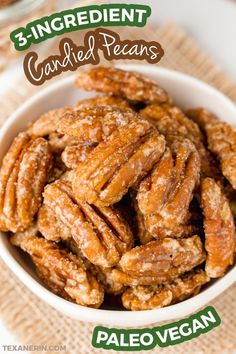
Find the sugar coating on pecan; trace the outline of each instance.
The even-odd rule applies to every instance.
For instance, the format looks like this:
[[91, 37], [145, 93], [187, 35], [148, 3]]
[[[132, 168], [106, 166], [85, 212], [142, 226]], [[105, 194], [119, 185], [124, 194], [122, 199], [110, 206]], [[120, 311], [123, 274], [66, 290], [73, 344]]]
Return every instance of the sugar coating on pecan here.
[[91, 270], [90, 271], [97, 279], [102, 285], [104, 289], [107, 294], [111, 294], [118, 295], [124, 291], [126, 287], [123, 283], [119, 282], [114, 276], [113, 278], [113, 271], [115, 267], [104, 268], [99, 266], [96, 266], [89, 261], [83, 254], [77, 243], [75, 242], [73, 238], [68, 238], [64, 243], [69, 250], [70, 250], [78, 257], [83, 261], [87, 269]]
[[222, 276], [230, 265], [233, 263], [235, 251], [236, 241], [235, 228], [233, 216], [227, 199], [216, 182], [210, 178], [205, 178], [202, 183], [201, 203], [202, 205], [204, 215], [205, 247], [207, 252], [206, 267], [207, 274], [212, 278], [216, 278]]
[[135, 221], [135, 225], [136, 225], [135, 229], [139, 240], [141, 244], [145, 244], [149, 242], [154, 240], [154, 239], [153, 235], [149, 232], [146, 226], [145, 221], [144, 215], [142, 213], [139, 207], [137, 199], [137, 194], [133, 192], [132, 195], [132, 205], [134, 209], [135, 213], [135, 218], [134, 216]]
[[84, 255], [94, 264], [103, 267], [111, 267], [118, 263], [122, 254], [132, 247], [133, 239], [132, 233], [128, 225], [115, 208], [111, 207], [95, 207], [84, 202], [75, 201], [72, 191], [68, 183], [62, 181], [58, 181], [53, 184], [46, 186], [44, 194], [44, 203], [54, 210], [57, 216], [71, 231], [72, 236], [79, 246]]
[[22, 233], [11, 237], [11, 242], [15, 245], [21, 248], [30, 255], [36, 267], [37, 272], [44, 282], [52, 291], [61, 296], [82, 305], [98, 308], [103, 301], [104, 295], [104, 291], [102, 287], [96, 279], [85, 266], [83, 262], [77, 257], [55, 243], [40, 237]]
[[120, 108], [130, 108], [129, 103], [128, 101], [119, 97], [108, 95], [101, 95], [79, 101], [75, 104], [75, 108], [79, 109], [87, 107], [96, 106], [116, 106]]
[[144, 245], [135, 247], [123, 255], [119, 263], [120, 267], [124, 272], [133, 276], [140, 276], [166, 277], [166, 280], [171, 279], [181, 274], [190, 270], [204, 261], [206, 257], [200, 237], [196, 235], [185, 239], [179, 239], [165, 238], [161, 240], [152, 241]]
[[207, 137], [208, 145], [209, 149], [213, 152], [219, 161], [221, 165], [221, 169], [223, 174], [228, 180], [231, 184], [234, 189], [236, 189], [236, 133], [235, 129], [225, 122], [219, 120], [212, 114], [204, 109], [201, 108], [197, 109], [188, 111], [189, 116], [196, 121], [205, 133]]
[[209, 281], [209, 278], [203, 270], [199, 269], [199, 270], [190, 272], [185, 275], [178, 278], [171, 282], [164, 285], [150, 286], [138, 286], [130, 288], [125, 291], [122, 296], [122, 302], [124, 307], [131, 310], [148, 310], [152, 309], [159, 308], [181, 301], [191, 296], [195, 295], [199, 292], [201, 287]]
[[154, 131], [147, 121], [135, 120], [113, 132], [107, 139], [99, 144], [89, 155], [87, 160], [79, 165], [78, 169], [74, 169], [74, 175], [72, 184], [74, 193], [77, 198], [92, 204], [101, 205], [110, 205], [117, 202], [127, 193], [128, 189], [140, 181], [160, 158], [164, 151], [165, 145], [165, 138]]
[[11, 232], [21, 231], [29, 227], [33, 220], [34, 215], [36, 214], [41, 204], [43, 188], [47, 181], [51, 165], [51, 151], [48, 143], [44, 138], [31, 139], [27, 133], [20, 133], [14, 140], [3, 160], [0, 172], [0, 229], [4, 231], [13, 231]]
[[43, 204], [40, 208], [38, 214], [37, 222], [38, 228], [41, 234], [48, 240], [58, 242], [62, 240], [67, 240], [72, 237], [72, 235], [71, 228], [67, 227], [57, 216], [55, 210], [51, 208], [45, 204]]
[[57, 131], [62, 134], [66, 134], [70, 136], [74, 137], [81, 141], [96, 143], [103, 141], [107, 137], [114, 131], [120, 127], [124, 126], [134, 119], [141, 119], [138, 114], [130, 109], [124, 108], [120, 108], [113, 106], [90, 106], [88, 107], [83, 107], [72, 112], [64, 115], [60, 121], [58, 125]]
[[61, 154], [62, 160], [69, 169], [74, 169], [77, 167], [80, 162], [84, 162], [87, 158], [89, 154], [94, 148], [95, 146], [92, 144], [81, 143], [76, 145], [71, 146], [67, 146]]
[[205, 140], [203, 135], [198, 125], [190, 119], [177, 107], [164, 104], [164, 105], [153, 104], [146, 107], [139, 113], [146, 118], [152, 121], [157, 128], [166, 138], [169, 145], [171, 145], [176, 140], [181, 142], [186, 138], [192, 141], [196, 147], [200, 156], [201, 162], [201, 174], [205, 177], [220, 177], [220, 172], [218, 168], [217, 163], [214, 158], [205, 146]]
[[194, 146], [189, 140], [185, 139], [182, 143], [178, 143], [173, 147], [174, 153], [168, 148], [166, 150], [160, 161], [156, 165], [150, 174], [141, 182], [137, 196], [138, 204], [139, 208], [143, 215], [147, 229], [152, 236], [159, 238], [168, 236], [173, 237], [179, 237], [193, 233], [192, 225], [188, 225], [189, 209], [189, 205], [192, 199], [194, 190], [199, 180], [200, 166], [200, 162], [199, 155]]
[[48, 288], [65, 299], [89, 307], [100, 307], [106, 292], [106, 307], [123, 306], [129, 310], [147, 310], [170, 305], [197, 294], [210, 279], [223, 276], [234, 262], [236, 249], [236, 240], [234, 220], [236, 213], [236, 133], [227, 123], [218, 121], [212, 114], [203, 109], [190, 110], [185, 114], [158, 85], [142, 75], [113, 68], [95, 67], [79, 75], [76, 85], [87, 90], [99, 91], [104, 94], [81, 100], [73, 106], [54, 109], [42, 115], [15, 138], [3, 161], [0, 170], [0, 230], [13, 233], [11, 242], [29, 253], [39, 276]]
[[163, 276], [139, 275], [131, 275], [123, 271], [119, 266], [112, 268], [111, 267], [111, 272], [110, 277], [113, 281], [113, 283], [117, 284], [121, 284], [125, 287], [129, 286], [148, 285], [152, 285], [163, 284], [167, 282], [171, 279], [175, 279], [178, 275], [177, 274], [170, 277], [170, 276], [167, 277], [163, 272]]
[[73, 111], [73, 108], [72, 108], [68, 106], [64, 107], [51, 110], [46, 113], [43, 114], [30, 125], [27, 131], [29, 135], [36, 136], [46, 136], [56, 131], [58, 123], [65, 113], [69, 112], [68, 113]]
[[125, 71], [116, 68], [108, 67], [95, 67], [79, 75], [76, 81], [77, 86], [86, 90], [90, 91], [94, 91], [106, 93], [122, 97], [127, 99], [131, 101], [142, 101], [147, 103], [158, 102], [165, 102], [168, 100], [168, 96], [165, 90], [162, 89], [158, 84], [143, 76], [137, 73]]

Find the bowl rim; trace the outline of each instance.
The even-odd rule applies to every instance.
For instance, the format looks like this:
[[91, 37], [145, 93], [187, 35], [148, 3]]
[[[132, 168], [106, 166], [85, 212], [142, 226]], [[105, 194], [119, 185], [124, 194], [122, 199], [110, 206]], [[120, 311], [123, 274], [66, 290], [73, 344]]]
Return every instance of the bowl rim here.
[[[113, 325], [124, 327], [137, 327], [141, 325], [146, 325], [163, 321], [181, 318], [194, 312], [215, 298], [236, 281], [236, 265], [222, 277], [216, 280], [212, 284], [197, 295], [191, 298], [176, 304], [157, 309], [141, 311], [136, 311], [96, 309], [87, 307], [72, 303], [62, 298], [48, 290], [30, 275], [17, 261], [7, 249], [6, 243], [8, 242], [5, 234], [4, 237], [0, 237], [0, 255], [3, 260], [24, 285], [43, 301], [65, 314], [78, 320], [96, 323]], [[150, 68], [158, 75], [164, 78], [168, 76], [185, 82], [187, 81], [212, 95], [214, 95], [222, 101], [222, 105], [226, 105], [236, 117], [236, 107], [232, 101], [219, 91], [205, 83], [195, 78], [177, 71], [164, 68], [141, 64], [124, 64], [115, 66], [125, 70], [137, 71], [150, 76]], [[5, 135], [14, 124], [19, 117], [39, 100], [47, 96], [58, 88], [66, 85], [70, 86], [74, 81], [76, 75], [74, 74], [59, 80], [45, 87], [30, 98], [13, 113], [2, 126], [0, 130], [0, 144]]]

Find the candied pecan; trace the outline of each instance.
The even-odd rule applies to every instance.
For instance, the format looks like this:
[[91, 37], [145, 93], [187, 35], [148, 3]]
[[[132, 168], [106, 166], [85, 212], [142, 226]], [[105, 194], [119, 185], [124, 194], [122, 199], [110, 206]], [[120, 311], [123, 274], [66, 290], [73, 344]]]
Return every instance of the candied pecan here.
[[75, 109], [79, 109], [87, 107], [96, 106], [116, 106], [122, 108], [130, 108], [128, 101], [127, 101], [124, 99], [117, 97], [109, 95], [101, 95], [82, 100], [76, 103], [75, 108]]
[[47, 286], [55, 293], [69, 300], [84, 306], [88, 306], [98, 308], [101, 304], [103, 302], [104, 294], [103, 288], [89, 270], [87, 270], [82, 260], [55, 243], [36, 236], [28, 234], [21, 233], [21, 235], [17, 234], [11, 237], [11, 242], [15, 245], [21, 247], [25, 252], [29, 253], [36, 267], [37, 272]]
[[154, 104], [148, 106], [140, 111], [141, 115], [148, 119], [152, 121], [157, 128], [159, 132], [165, 136], [169, 145], [170, 145], [175, 141], [181, 141], [187, 138], [193, 142], [196, 147], [200, 156], [201, 162], [201, 172], [204, 177], [208, 176], [216, 178], [220, 178], [220, 172], [218, 168], [217, 163], [214, 158], [211, 154], [206, 148], [204, 144], [204, 137], [201, 132], [197, 124], [187, 117], [178, 107], [174, 106], [162, 105]]
[[64, 150], [61, 156], [62, 160], [69, 169], [73, 169], [77, 167], [80, 162], [84, 162], [87, 158], [89, 153], [94, 149], [94, 145], [90, 144], [81, 143], [76, 145], [71, 146], [67, 146]]
[[202, 188], [201, 201], [204, 215], [205, 243], [205, 247], [207, 252], [206, 269], [207, 274], [212, 278], [216, 278], [222, 276], [226, 270], [233, 262], [236, 242], [235, 227], [232, 213], [230, 209], [229, 204], [225, 196], [222, 192], [220, 188], [214, 180], [209, 178], [205, 178], [202, 183]]
[[199, 270], [188, 273], [176, 279], [172, 282], [168, 284], [163, 285], [151, 286], [138, 286], [128, 289], [123, 293], [122, 298], [122, 302], [124, 307], [131, 310], [145, 310], [164, 307], [169, 305], [183, 300], [195, 295], [199, 292], [201, 287], [209, 281], [209, 278], [203, 270], [199, 269]]
[[113, 132], [107, 139], [99, 144], [89, 155], [87, 159], [74, 170], [72, 185], [76, 198], [89, 203], [99, 205], [110, 205], [116, 203], [125, 195], [129, 188], [138, 183], [148, 172], [159, 159], [164, 152], [165, 144], [165, 138], [154, 131], [147, 121], [135, 120]]
[[200, 108], [198, 109], [189, 110], [188, 114], [192, 119], [198, 123], [201, 128], [205, 133], [207, 137], [208, 145], [209, 149], [215, 154], [220, 163], [222, 172], [224, 176], [228, 179], [234, 189], [236, 189], [236, 131], [228, 124], [218, 119], [212, 114], [205, 109]]
[[111, 106], [90, 106], [88, 107], [83, 107], [73, 112], [64, 115], [59, 124], [57, 129], [59, 133], [68, 135], [74, 137], [80, 141], [95, 143], [102, 141], [112, 133], [112, 132], [120, 127], [124, 126], [134, 119], [142, 119], [139, 115], [130, 109], [122, 109], [117, 107]]
[[165, 238], [161, 240], [152, 241], [144, 245], [135, 247], [123, 255], [119, 263], [120, 266], [125, 273], [135, 276], [166, 277], [166, 280], [170, 279], [187, 271], [189, 271], [196, 266], [202, 263], [205, 259], [205, 254], [202, 243], [199, 237], [195, 235], [189, 238], [183, 239], [179, 239]]
[[58, 181], [53, 184], [46, 186], [44, 194], [44, 203], [56, 212], [55, 213], [62, 223], [64, 223], [71, 231], [72, 236], [81, 249], [84, 255], [94, 264], [103, 267], [110, 267], [118, 263], [122, 254], [132, 247], [133, 237], [128, 225], [115, 208], [111, 207], [96, 207], [80, 201], [75, 201], [70, 187], [65, 181]]
[[179, 108], [175, 106], [171, 107], [164, 105], [153, 104], [146, 107], [142, 110], [140, 112], [141, 115], [153, 121], [153, 122], [157, 127], [160, 132], [164, 135], [176, 135], [181, 136], [190, 140], [195, 143], [201, 141], [203, 141], [203, 137], [201, 132], [198, 126], [194, 122], [187, 118], [184, 114]]
[[80, 74], [76, 81], [77, 86], [86, 90], [90, 91], [94, 91], [106, 93], [111, 94], [125, 98], [131, 101], [144, 102], [148, 103], [159, 102], [166, 102], [169, 98], [166, 92], [161, 88], [154, 82], [143, 76], [137, 73], [125, 71], [116, 68], [108, 67], [96, 67]]
[[50, 111], [42, 115], [34, 122], [30, 125], [27, 131], [30, 135], [37, 136], [45, 136], [56, 131], [58, 123], [65, 113], [71, 112], [74, 110], [70, 107], [65, 106], [67, 107], [58, 108]]
[[36, 214], [40, 206], [42, 197], [42, 192], [45, 184], [48, 178], [49, 171], [51, 167], [51, 153], [48, 142], [42, 138], [31, 139], [27, 133], [23, 132], [18, 135], [14, 140], [3, 160], [0, 172], [0, 229], [4, 231], [10, 231], [14, 232], [24, 230], [32, 223], [34, 215]]
[[152, 172], [141, 182], [137, 197], [139, 207], [145, 218], [145, 224], [150, 234], [154, 237], [180, 237], [184, 235], [191, 234], [194, 230], [192, 226], [188, 225], [189, 209], [189, 205], [192, 199], [194, 189], [199, 181], [200, 163], [199, 155], [194, 146], [189, 140], [185, 139], [181, 144], [177, 143], [174, 148], [176, 156], [167, 148], [163, 156], [159, 162], [154, 168]]

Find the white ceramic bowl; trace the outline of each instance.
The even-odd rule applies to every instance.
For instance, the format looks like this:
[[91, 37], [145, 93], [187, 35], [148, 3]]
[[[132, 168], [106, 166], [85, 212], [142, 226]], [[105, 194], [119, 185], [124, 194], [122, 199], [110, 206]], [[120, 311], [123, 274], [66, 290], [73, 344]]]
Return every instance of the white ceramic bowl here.
[[[0, 238], [0, 254], [2, 258], [8, 266], [27, 287], [41, 299], [61, 312], [75, 319], [91, 322], [124, 327], [128, 326], [133, 327], [141, 326], [159, 322], [165, 320], [171, 320], [183, 317], [199, 309], [224, 291], [236, 281], [236, 267], [232, 267], [223, 278], [211, 282], [201, 293], [194, 297], [174, 305], [159, 309], [137, 312], [87, 308], [76, 304], [71, 303], [57, 296], [45, 288], [37, 277], [31, 265], [25, 258], [23, 253], [10, 244], [6, 234], [2, 234]], [[204, 83], [193, 78], [177, 72], [165, 69], [142, 65], [124, 65], [120, 68], [141, 72], [156, 81], [168, 91], [178, 105], [184, 109], [202, 106], [208, 109], [226, 121], [232, 124], [236, 123], [236, 107], [231, 101], [219, 92]], [[85, 92], [74, 87], [74, 75], [57, 82], [50, 86], [42, 89], [39, 93], [22, 105], [7, 121], [0, 131], [0, 143], [1, 149], [0, 160], [8, 148], [14, 136], [26, 127], [27, 123], [33, 120], [39, 115], [53, 108], [74, 103], [80, 99], [93, 96]]]

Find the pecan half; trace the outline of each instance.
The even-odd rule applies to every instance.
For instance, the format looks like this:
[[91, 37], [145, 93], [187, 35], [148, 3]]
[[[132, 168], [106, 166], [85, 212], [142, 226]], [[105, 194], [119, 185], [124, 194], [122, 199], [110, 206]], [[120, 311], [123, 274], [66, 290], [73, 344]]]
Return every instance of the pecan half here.
[[76, 138], [80, 141], [95, 143], [102, 141], [107, 137], [114, 131], [120, 127], [124, 126], [134, 119], [141, 119], [139, 115], [130, 109], [122, 109], [117, 107], [111, 106], [90, 106], [88, 107], [83, 107], [73, 112], [64, 115], [60, 121], [57, 129], [59, 133], [68, 135]]
[[195, 147], [189, 140], [185, 139], [182, 143], [177, 143], [174, 147], [175, 153], [174, 155], [168, 147], [163, 156], [154, 168], [152, 172], [141, 182], [137, 196], [139, 208], [144, 216], [147, 229], [153, 237], [179, 237], [193, 233], [192, 225], [188, 225], [189, 209], [189, 205], [192, 199], [194, 190], [199, 180], [200, 164], [200, 159]]
[[128, 225], [115, 208], [111, 207], [95, 207], [84, 202], [75, 201], [72, 191], [68, 183], [62, 181], [58, 181], [53, 184], [46, 186], [44, 194], [44, 203], [49, 207], [54, 210], [56, 215], [64, 225], [65, 224], [71, 231], [72, 236], [82, 251], [85, 257], [89, 259], [91, 263], [103, 267], [111, 267], [118, 263], [122, 254], [132, 247], [133, 240], [133, 236]]
[[209, 278], [203, 270], [199, 269], [199, 270], [188, 273], [176, 279], [171, 283], [163, 285], [153, 286], [139, 286], [127, 289], [122, 296], [122, 302], [124, 307], [130, 310], [146, 310], [164, 307], [169, 305], [183, 300], [195, 295], [199, 292], [201, 287], [209, 281]]
[[11, 242], [15, 245], [22, 248], [25, 252], [29, 253], [36, 267], [37, 273], [46, 285], [55, 293], [69, 300], [84, 306], [88, 306], [98, 308], [101, 304], [103, 302], [104, 294], [103, 288], [89, 270], [87, 270], [82, 260], [58, 245], [51, 241], [46, 240], [43, 238], [22, 233], [11, 236]]
[[106, 140], [102, 142], [90, 153], [88, 157], [74, 172], [72, 184], [74, 193], [76, 198], [91, 204], [102, 205], [110, 205], [116, 203], [125, 195], [129, 188], [138, 183], [148, 172], [163, 154], [165, 146], [165, 138], [154, 131], [147, 121], [135, 120], [113, 132]]
[[202, 205], [204, 215], [205, 243], [205, 247], [207, 252], [206, 269], [207, 274], [212, 278], [216, 278], [222, 276], [230, 265], [233, 264], [236, 241], [234, 219], [227, 200], [220, 188], [214, 180], [209, 178], [205, 178], [202, 183], [201, 203]]
[[146, 245], [138, 246], [125, 253], [122, 257], [119, 264], [124, 272], [132, 276], [141, 276], [166, 277], [166, 280], [170, 279], [187, 271], [189, 271], [196, 266], [202, 263], [205, 259], [205, 254], [202, 243], [199, 237], [196, 235], [186, 239], [178, 239], [167, 238], [150, 242]]
[[77, 86], [86, 90], [90, 91], [94, 91], [106, 93], [111, 94], [125, 98], [131, 101], [142, 101], [147, 103], [158, 102], [164, 102], [168, 100], [168, 94], [154, 82], [143, 76], [137, 73], [125, 71], [116, 68], [108, 67], [96, 67], [80, 74], [76, 81]]
[[43, 188], [47, 181], [51, 165], [51, 152], [48, 142], [42, 138], [31, 139], [27, 133], [23, 132], [18, 135], [14, 140], [3, 160], [0, 172], [0, 229], [4, 231], [11, 231], [13, 232], [25, 230], [32, 222], [34, 216], [37, 212], [41, 203]]

